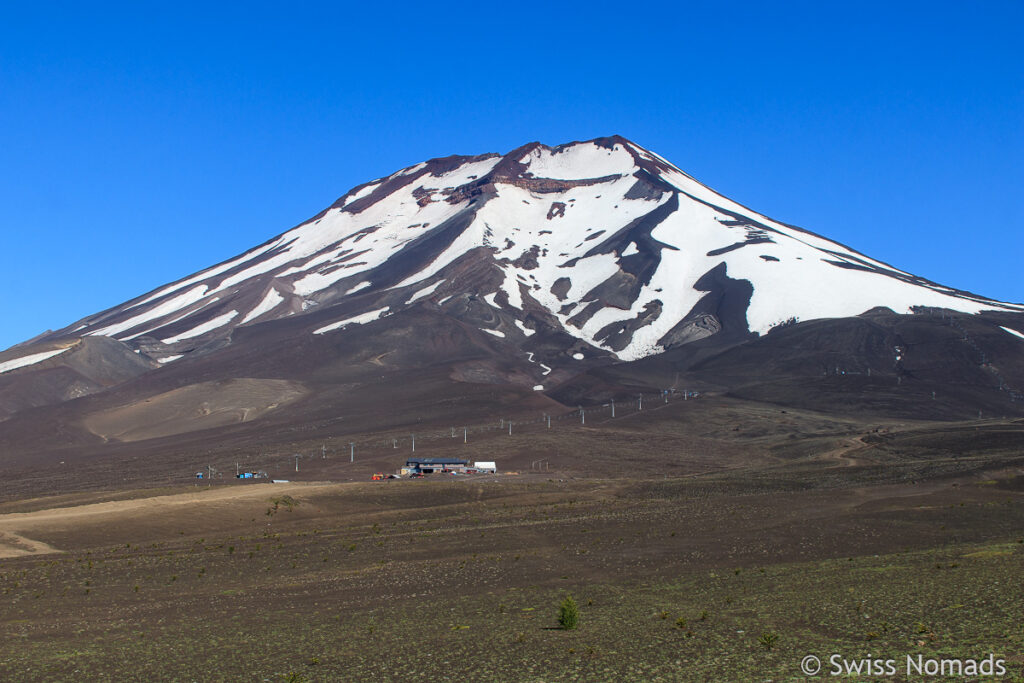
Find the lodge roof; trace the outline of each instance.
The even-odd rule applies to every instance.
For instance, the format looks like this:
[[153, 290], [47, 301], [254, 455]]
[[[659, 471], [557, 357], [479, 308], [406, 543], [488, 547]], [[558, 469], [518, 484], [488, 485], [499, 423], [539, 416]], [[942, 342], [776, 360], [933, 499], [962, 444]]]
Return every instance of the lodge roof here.
[[407, 460], [407, 465], [412, 465], [416, 464], [423, 465], [467, 465], [469, 461], [453, 458], [411, 458]]

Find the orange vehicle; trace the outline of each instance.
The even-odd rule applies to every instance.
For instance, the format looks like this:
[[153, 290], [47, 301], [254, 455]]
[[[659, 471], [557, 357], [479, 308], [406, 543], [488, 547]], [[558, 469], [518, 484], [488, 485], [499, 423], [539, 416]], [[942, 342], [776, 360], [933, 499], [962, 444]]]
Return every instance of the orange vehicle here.
[[373, 474], [372, 476], [372, 480], [375, 481], [386, 480], [387, 476], [380, 472]]

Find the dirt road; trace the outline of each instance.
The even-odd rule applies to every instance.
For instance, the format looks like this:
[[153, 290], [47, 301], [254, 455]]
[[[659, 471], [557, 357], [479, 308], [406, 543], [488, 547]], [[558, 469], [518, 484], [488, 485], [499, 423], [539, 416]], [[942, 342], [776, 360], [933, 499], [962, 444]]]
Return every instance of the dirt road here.
[[30, 512], [0, 514], [0, 558], [61, 552], [60, 549], [29, 537], [33, 531], [72, 526], [77, 522], [84, 521], [94, 522], [105, 517], [113, 524], [120, 518], [162, 515], [176, 508], [215, 505], [280, 496], [324, 491], [339, 487], [345, 484], [292, 482], [279, 484], [263, 483], [237, 487], [201, 488], [193, 492], [133, 499], [101, 502], [69, 507], [59, 507]]

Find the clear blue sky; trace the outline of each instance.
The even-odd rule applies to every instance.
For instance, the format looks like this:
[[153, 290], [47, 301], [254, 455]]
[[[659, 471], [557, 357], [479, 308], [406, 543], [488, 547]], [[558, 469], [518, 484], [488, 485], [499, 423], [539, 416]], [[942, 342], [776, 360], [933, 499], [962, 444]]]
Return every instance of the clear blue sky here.
[[533, 139], [552, 144], [618, 133], [658, 152], [711, 187], [776, 219], [800, 225], [927, 278], [1004, 300], [1024, 301], [1024, 2], [989, 0], [985, 2], [571, 3], [240, 3], [223, 10], [210, 3], [10, 3], [0, 16], [0, 316], [0, 349], [66, 324], [237, 254], [313, 215], [352, 186], [430, 157], [509, 150]]

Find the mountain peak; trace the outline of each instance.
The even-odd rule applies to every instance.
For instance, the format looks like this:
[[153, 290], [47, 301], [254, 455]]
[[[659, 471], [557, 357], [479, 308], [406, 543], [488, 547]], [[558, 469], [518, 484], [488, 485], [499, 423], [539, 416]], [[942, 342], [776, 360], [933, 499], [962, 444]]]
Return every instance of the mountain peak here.
[[629, 361], [714, 335], [740, 340], [797, 320], [858, 315], [880, 306], [905, 314], [926, 306], [969, 312], [1022, 309], [938, 285], [892, 267], [822, 237], [767, 218], [707, 188], [663, 158], [620, 135], [552, 146], [533, 141], [507, 153], [433, 158], [351, 189], [317, 216], [242, 255], [82, 321], [47, 337], [111, 336], [149, 357], [166, 363], [229, 343], [236, 329], [289, 318], [304, 321], [310, 334], [329, 334], [422, 305], [526, 350], [541, 339], [568, 357], [602, 355]]

